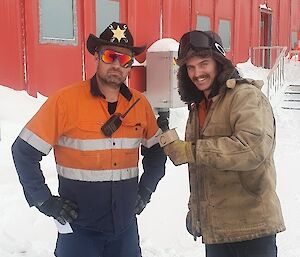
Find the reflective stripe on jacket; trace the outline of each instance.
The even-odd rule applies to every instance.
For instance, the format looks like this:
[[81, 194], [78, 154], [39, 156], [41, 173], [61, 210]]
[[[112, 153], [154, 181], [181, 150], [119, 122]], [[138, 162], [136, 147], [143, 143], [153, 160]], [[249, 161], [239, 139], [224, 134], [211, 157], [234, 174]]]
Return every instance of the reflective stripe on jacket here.
[[[27, 200], [30, 206], [47, 200], [51, 193], [45, 182], [39, 163], [43, 155], [47, 155], [53, 147], [59, 181], [59, 194], [63, 197], [77, 203], [79, 207], [79, 217], [74, 222], [82, 227], [107, 233], [117, 233], [129, 226], [134, 219], [134, 210], [139, 182], [140, 183], [151, 191], [155, 191], [158, 182], [164, 176], [166, 157], [157, 143], [156, 135], [159, 131], [154, 114], [150, 105], [144, 95], [133, 89], [129, 89], [122, 84], [115, 113], [124, 113], [135, 100], [140, 99], [123, 120], [122, 125], [111, 137], [106, 137], [101, 130], [101, 126], [110, 118], [107, 101], [102, 97], [96, 97], [91, 94], [90, 89], [93, 79], [91, 82], [87, 81], [62, 89], [49, 98], [23, 129], [12, 147], [13, 156], [16, 167]], [[144, 171], [139, 181], [138, 177], [139, 149], [142, 144], [143, 166]]]
[[124, 113], [136, 99], [141, 98], [134, 108], [130, 111], [124, 119], [120, 128], [109, 138], [104, 135], [101, 130], [101, 126], [109, 119], [110, 115], [107, 109], [107, 101], [101, 97], [92, 97], [90, 94], [89, 82], [84, 82], [74, 86], [69, 87], [49, 98], [37, 113], [20, 133], [20, 137], [25, 141], [43, 153], [48, 154], [52, 147], [54, 148], [55, 157], [59, 174], [67, 178], [85, 181], [112, 181], [132, 178], [138, 176], [138, 161], [139, 149], [141, 142], [148, 148], [157, 143], [156, 135], [158, 128], [151, 107], [143, 95], [135, 90], [131, 89], [132, 97], [129, 102], [122, 94], [119, 94], [118, 102], [116, 113]]

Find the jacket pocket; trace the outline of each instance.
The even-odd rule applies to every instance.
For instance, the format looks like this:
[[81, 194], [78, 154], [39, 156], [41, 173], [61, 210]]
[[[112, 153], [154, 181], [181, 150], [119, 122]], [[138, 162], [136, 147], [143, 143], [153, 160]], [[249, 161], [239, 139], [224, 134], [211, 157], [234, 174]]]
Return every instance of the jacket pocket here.
[[81, 132], [82, 133], [95, 133], [95, 131], [98, 135], [98, 138], [101, 130], [101, 128], [104, 123], [105, 122], [95, 121], [79, 121], [77, 124], [77, 130], [78, 128]]
[[264, 190], [269, 186], [264, 175], [265, 171], [265, 168], [263, 164], [261, 168], [261, 169], [250, 171], [239, 172], [239, 180], [242, 186], [246, 192], [250, 195], [261, 200], [261, 196]]
[[218, 175], [222, 174], [217, 181], [211, 181], [210, 185], [209, 204], [208, 208], [213, 224], [216, 229], [225, 231], [244, 230], [250, 230], [254, 227], [264, 226], [265, 214], [263, 201], [258, 193], [252, 188], [248, 184], [244, 184], [246, 177], [241, 178], [240, 176], [250, 175], [242, 174], [244, 172], [228, 171], [222, 171], [224, 172], [217, 171]]
[[261, 199], [258, 193], [255, 193], [255, 190], [251, 189], [248, 184], [245, 183], [245, 180], [250, 179], [248, 172], [228, 171], [211, 171], [209, 175], [207, 175], [209, 183], [208, 188], [208, 196], [210, 204], [216, 208], [226, 208], [234, 204], [238, 209], [238, 206], [243, 204], [243, 201], [248, 201], [259, 202]]
[[144, 130], [144, 129], [140, 123], [136, 122], [128, 122], [124, 121], [122, 124], [120, 132], [123, 134], [121, 136], [124, 138], [135, 139], [139, 140], [140, 143], [143, 136]]

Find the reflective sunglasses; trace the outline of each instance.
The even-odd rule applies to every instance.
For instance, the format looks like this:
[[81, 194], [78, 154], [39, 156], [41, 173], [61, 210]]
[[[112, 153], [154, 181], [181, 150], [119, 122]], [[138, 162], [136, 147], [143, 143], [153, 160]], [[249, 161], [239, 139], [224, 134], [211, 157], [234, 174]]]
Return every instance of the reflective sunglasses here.
[[182, 36], [180, 40], [179, 48], [178, 53], [178, 59], [180, 59], [184, 58], [188, 51], [192, 48], [193, 50], [204, 49], [211, 49], [216, 51], [220, 53], [225, 56], [225, 51], [223, 47], [212, 37], [201, 31], [191, 31]]
[[112, 64], [117, 59], [121, 67], [127, 68], [132, 66], [134, 60], [132, 56], [125, 54], [119, 53], [112, 50], [106, 49], [108, 50], [102, 50], [98, 52], [99, 56], [99, 57], [103, 62], [107, 64]]

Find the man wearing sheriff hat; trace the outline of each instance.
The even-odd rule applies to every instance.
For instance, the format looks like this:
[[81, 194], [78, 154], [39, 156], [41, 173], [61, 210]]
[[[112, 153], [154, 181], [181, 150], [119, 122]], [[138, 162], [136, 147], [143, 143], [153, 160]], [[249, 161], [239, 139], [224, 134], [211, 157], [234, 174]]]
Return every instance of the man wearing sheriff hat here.
[[[55, 252], [56, 257], [141, 257], [136, 215], [142, 212], [160, 180], [164, 176], [166, 157], [159, 145], [156, 137], [159, 131], [152, 108], [143, 94], [126, 86], [124, 82], [131, 68], [135, 56], [140, 54], [145, 50], [145, 46], [134, 46], [134, 41], [127, 24], [113, 22], [97, 37], [91, 34], [87, 41], [87, 49], [94, 57], [97, 63], [96, 74], [89, 80], [70, 85], [52, 95], [26, 125], [17, 138], [12, 147], [13, 158], [26, 199], [30, 206], [34, 206], [41, 212], [67, 227], [67, 233], [59, 230]], [[47, 155], [53, 147], [59, 183], [58, 196], [53, 195], [46, 184], [40, 165], [43, 156]], [[143, 173], [139, 179], [139, 147], [143, 157]]]

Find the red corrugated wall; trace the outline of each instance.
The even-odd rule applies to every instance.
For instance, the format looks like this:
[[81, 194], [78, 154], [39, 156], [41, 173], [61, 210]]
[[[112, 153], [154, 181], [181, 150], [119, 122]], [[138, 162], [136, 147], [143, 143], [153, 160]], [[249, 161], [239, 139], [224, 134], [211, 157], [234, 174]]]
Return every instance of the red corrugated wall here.
[[220, 1], [216, 0], [208, 1], [201, 1], [193, 0], [192, 17], [191, 16], [192, 22], [192, 29], [196, 29], [196, 21], [197, 15], [208, 16], [210, 17], [211, 26], [211, 30], [212, 30], [218, 33], [220, 19], [229, 20], [231, 23], [231, 35], [230, 50], [226, 54], [227, 58], [233, 60], [234, 46], [234, 8], [235, 0], [226, 0]]
[[162, 38], [172, 38], [178, 41], [182, 35], [186, 32], [190, 30], [191, 26], [191, 7], [192, 3], [191, 0], [164, 0], [162, 7]]
[[[148, 47], [154, 42], [160, 38], [160, 26], [161, 4], [161, 0], [142, 1], [138, 0], [128, 0], [127, 3], [127, 7], [128, 13], [124, 19], [127, 23], [132, 34], [133, 34], [134, 38], [135, 45], [141, 46], [142, 45], [146, 45]], [[129, 86], [137, 89], [143, 93], [146, 89], [146, 69], [143, 65], [142, 67], [133, 67], [129, 75]], [[145, 52], [136, 58], [140, 63], [144, 63], [146, 56]]]
[[[86, 40], [88, 37], [90, 33], [95, 34], [96, 34], [96, 25], [95, 21], [96, 19], [95, 6], [95, 2], [93, 1], [82, 1], [82, 10], [81, 14], [83, 23], [82, 29], [83, 27], [82, 37], [83, 37], [81, 42], [83, 53], [83, 59], [84, 67], [83, 65], [84, 70], [83, 71], [86, 79], [90, 78], [95, 72], [96, 68], [96, 63], [94, 58], [93, 57], [88, 51], [86, 47]], [[100, 35], [95, 35], [98, 36]]]
[[296, 31], [300, 32], [300, 1], [298, 0], [291, 0], [291, 29], [294, 31]]
[[[278, 32], [278, 45], [290, 47], [291, 43], [291, 15], [289, 15], [291, 10], [291, 1], [289, 0], [281, 0], [280, 3], [278, 10], [279, 12], [278, 17], [279, 15], [278, 24], [279, 27]], [[299, 2], [300, 4], [300, 1], [298, 1]]]
[[[127, 20], [129, 27], [133, 34], [137, 45], [147, 44], [147, 48], [156, 41], [162, 38], [173, 38], [178, 41], [182, 34], [190, 29], [190, 8], [191, 0], [164, 0], [166, 1], [159, 0], [145, 1], [133, 0], [128, 2], [127, 8], [128, 12]], [[133, 68], [129, 76], [129, 86], [137, 89], [143, 92], [146, 90], [146, 67], [133, 67]], [[140, 62], [144, 62], [145, 60], [146, 52], [136, 58]]]
[[83, 23], [81, 14], [82, 12], [82, 1], [76, 1], [77, 5], [77, 19], [78, 23], [77, 32], [78, 45], [63, 45], [55, 43], [39, 43], [39, 11], [38, 0], [33, 0], [31, 1], [25, 1], [26, 38], [27, 52], [28, 90], [31, 95], [35, 95], [37, 91], [44, 95], [47, 95], [68, 84], [73, 83], [82, 79], [82, 42], [83, 38], [82, 34], [83, 28], [82, 29]]
[[22, 5], [23, 1], [17, 0], [0, 0], [0, 29], [1, 33], [0, 48], [0, 85], [4, 85], [14, 89], [20, 90], [25, 89], [24, 75], [23, 48], [24, 48], [22, 23], [23, 19], [22, 17], [23, 9]]
[[[46, 95], [70, 83], [80, 80], [84, 77], [88, 78], [94, 74], [96, 63], [92, 56], [87, 52], [85, 42], [90, 33], [95, 33], [96, 27], [95, 20], [95, 1], [87, 0], [76, 1], [76, 10], [78, 27], [77, 34], [78, 45], [72, 46], [53, 44], [39, 44], [39, 17], [38, 0], [27, 1], [23, 0], [0, 0], [0, 27], [2, 35], [0, 43], [0, 84], [17, 89], [27, 89], [30, 94], [34, 95], [38, 92]], [[272, 12], [272, 45], [290, 45], [291, 30], [300, 32], [300, 0], [221, 0], [202, 1], [196, 0], [153, 0], [149, 1], [131, 0], [120, 0], [120, 20], [128, 24], [137, 45], [147, 44], [149, 46], [157, 40], [163, 37], [173, 38], [178, 41], [182, 34], [191, 29], [196, 29], [197, 15], [205, 15], [210, 17], [212, 29], [217, 32], [220, 19], [229, 19], [231, 23], [231, 52], [226, 55], [235, 63], [247, 61], [249, 47], [258, 46], [260, 41], [260, 10], [259, 5], [267, 3]], [[145, 67], [137, 67], [132, 70], [129, 79], [130, 86], [142, 91], [146, 89], [145, 81], [146, 71]], [[27, 80], [25, 82], [23, 56], [25, 50], [27, 60]], [[137, 58], [140, 62], [145, 62], [145, 53]]]
[[[129, 0], [128, 5], [127, 22], [131, 32], [134, 36], [135, 44], [138, 45], [145, 45], [150, 46], [154, 42], [160, 38], [160, 30], [161, 0], [142, 1], [138, 0]], [[136, 58], [138, 61], [143, 62], [145, 59], [145, 53]]]
[[251, 30], [248, 31], [244, 28], [251, 28], [253, 25], [252, 15], [251, 8], [251, 1], [237, 0], [235, 2], [235, 7], [234, 11], [235, 15], [234, 20], [234, 36], [233, 40], [234, 48], [233, 62], [236, 63], [246, 62], [249, 57], [249, 47], [251, 46], [252, 32]]
[[[277, 0], [270, 0], [266, 3], [268, 3], [268, 8], [269, 6], [272, 10], [272, 45], [278, 46], [281, 43], [279, 39], [279, 23], [285, 23], [286, 21], [286, 17], [279, 17], [279, 1]], [[265, 1], [261, 1], [262, 5], [264, 2]]]
[[215, 22], [214, 31], [218, 32], [220, 20], [221, 19], [230, 21], [231, 25], [231, 29], [230, 34], [231, 32], [230, 39], [231, 39], [230, 46], [230, 51], [226, 52], [226, 57], [230, 59], [231, 60], [233, 60], [234, 46], [235, 48], [234, 41], [235, 32], [234, 21], [234, 6], [235, 0], [227, 0], [225, 1], [216, 1], [215, 9]]

